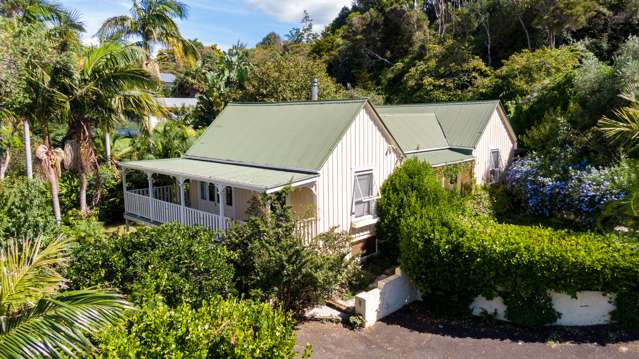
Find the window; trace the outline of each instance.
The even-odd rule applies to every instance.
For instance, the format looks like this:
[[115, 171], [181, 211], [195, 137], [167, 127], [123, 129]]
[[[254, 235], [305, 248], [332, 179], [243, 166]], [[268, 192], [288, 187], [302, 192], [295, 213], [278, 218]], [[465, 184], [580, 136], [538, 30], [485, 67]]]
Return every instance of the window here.
[[495, 150], [491, 150], [490, 157], [491, 165], [491, 169], [498, 169], [501, 167], [500, 164], [500, 153], [498, 149], [493, 149]]
[[229, 186], [225, 188], [226, 194], [225, 192], [226, 200], [226, 205], [229, 206], [233, 206], [233, 192], [232, 187]]
[[369, 171], [370, 172], [360, 172], [355, 174], [353, 198], [353, 215], [356, 217], [361, 217], [373, 214], [375, 201], [374, 180], [373, 173]]
[[490, 171], [489, 176], [490, 174], [489, 180], [491, 183], [495, 183], [500, 180], [501, 170], [501, 166], [500, 153], [498, 149], [493, 149], [495, 150], [491, 150], [490, 157]]
[[206, 183], [204, 182], [200, 182], [200, 199], [203, 200], [208, 200], [208, 188]]
[[217, 203], [219, 203], [219, 194], [218, 192], [215, 184], [209, 183], [208, 186], [209, 197], [209, 201]]

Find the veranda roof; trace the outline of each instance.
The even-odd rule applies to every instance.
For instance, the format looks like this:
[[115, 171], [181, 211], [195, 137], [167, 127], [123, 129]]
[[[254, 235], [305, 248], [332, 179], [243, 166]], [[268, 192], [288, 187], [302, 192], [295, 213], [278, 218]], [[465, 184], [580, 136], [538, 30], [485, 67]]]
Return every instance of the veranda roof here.
[[120, 165], [124, 168], [185, 178], [206, 182], [211, 182], [254, 191], [270, 193], [288, 185], [303, 184], [311, 181], [320, 175], [314, 173], [310, 173], [270, 169], [250, 166], [181, 158], [165, 159], [124, 162]]
[[421, 160], [429, 162], [430, 165], [434, 167], [450, 164], [465, 162], [469, 161], [474, 160], [474, 156], [468, 153], [464, 153], [464, 151], [460, 151], [451, 149], [443, 149], [439, 150], [427, 151], [407, 154], [407, 157], [410, 158], [415, 157]]

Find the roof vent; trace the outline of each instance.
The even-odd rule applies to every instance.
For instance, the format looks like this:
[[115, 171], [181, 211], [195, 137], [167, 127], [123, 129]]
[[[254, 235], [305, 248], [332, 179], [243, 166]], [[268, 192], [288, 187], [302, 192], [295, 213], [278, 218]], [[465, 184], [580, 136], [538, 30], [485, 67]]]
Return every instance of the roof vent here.
[[317, 79], [313, 79], [311, 85], [311, 100], [313, 101], [317, 101], [318, 99], [318, 81]]

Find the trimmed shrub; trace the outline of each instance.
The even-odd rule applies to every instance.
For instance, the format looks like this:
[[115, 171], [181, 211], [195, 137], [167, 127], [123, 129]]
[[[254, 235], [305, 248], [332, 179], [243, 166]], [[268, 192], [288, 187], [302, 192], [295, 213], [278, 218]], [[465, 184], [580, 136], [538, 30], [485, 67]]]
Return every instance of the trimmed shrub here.
[[297, 356], [293, 350], [295, 343], [294, 322], [280, 310], [271, 308], [268, 304], [234, 299], [224, 299], [215, 295], [207, 302], [203, 303], [196, 309], [184, 303], [174, 309], [160, 302], [149, 302], [139, 310], [131, 312], [127, 319], [110, 328], [98, 336], [99, 356], [105, 358], [248, 358], [293, 358]]
[[469, 303], [479, 294], [489, 298], [500, 295], [508, 306], [507, 318], [517, 324], [529, 326], [538, 326], [554, 322], [558, 315], [552, 308], [547, 291], [551, 290], [571, 294], [584, 290], [590, 290], [617, 293], [617, 302], [627, 318], [617, 315], [615, 319], [626, 322], [628, 318], [637, 317], [627, 314], [638, 310], [628, 310], [637, 299], [627, 294], [635, 292], [639, 281], [639, 240], [620, 234], [602, 235], [590, 232], [579, 233], [540, 227], [499, 224], [486, 217], [467, 217], [462, 205], [452, 208], [444, 196], [437, 200], [417, 201], [400, 222], [400, 265], [422, 292], [424, 300], [439, 309], [458, 313], [469, 312]]
[[377, 210], [379, 221], [376, 230], [379, 251], [381, 255], [396, 260], [399, 254], [400, 225], [402, 220], [410, 216], [418, 204], [431, 205], [444, 205], [448, 200], [449, 194], [441, 185], [437, 179], [432, 168], [428, 163], [413, 159], [408, 159], [388, 177], [381, 187], [381, 197], [377, 202]]
[[224, 242], [233, 253], [239, 290], [255, 299], [272, 301], [288, 310], [298, 313], [308, 306], [320, 303], [345, 288], [350, 280], [358, 274], [359, 266], [354, 258], [347, 258], [350, 253], [350, 239], [347, 235], [333, 231], [324, 233], [307, 243], [295, 234], [295, 226], [290, 207], [286, 206], [286, 190], [276, 194], [257, 198], [249, 211], [256, 216], [251, 217], [245, 225], [235, 226], [228, 231]]
[[229, 253], [224, 246], [216, 241], [216, 234], [203, 228], [194, 228], [172, 223], [156, 227], [142, 227], [131, 233], [109, 237], [103, 235], [85, 236], [79, 239], [79, 244], [74, 252], [74, 259], [68, 269], [67, 277], [71, 281], [70, 285], [75, 288], [85, 288], [95, 286], [108, 286], [121, 289], [126, 293], [132, 294], [134, 300], [139, 303], [156, 294], [161, 294], [168, 305], [175, 306], [183, 302], [196, 304], [217, 294], [227, 295], [234, 292], [233, 278], [234, 268], [230, 262]]
[[[48, 188], [46, 183], [38, 180], [28, 180], [24, 177], [15, 178], [11, 177], [0, 182], [0, 238], [15, 238], [19, 239], [30, 238], [35, 238], [41, 235], [50, 233], [56, 227]], [[6, 245], [3, 240], [0, 246]]]

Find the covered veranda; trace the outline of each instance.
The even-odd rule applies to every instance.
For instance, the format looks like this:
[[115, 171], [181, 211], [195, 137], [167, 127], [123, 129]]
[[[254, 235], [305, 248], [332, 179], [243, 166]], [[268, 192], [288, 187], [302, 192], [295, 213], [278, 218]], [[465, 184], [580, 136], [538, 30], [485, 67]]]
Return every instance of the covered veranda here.
[[[247, 207], [246, 203], [250, 197], [264, 193], [276, 192], [288, 186], [295, 188], [307, 187], [313, 190], [318, 174], [293, 171], [288, 171], [234, 164], [182, 158], [125, 162], [121, 164], [122, 172], [125, 212], [124, 216], [126, 220], [145, 224], [156, 225], [171, 222], [176, 222], [191, 226], [200, 225], [213, 230], [224, 230], [233, 222], [242, 222], [242, 211]], [[143, 188], [129, 188], [127, 181], [127, 172], [132, 170], [143, 172], [147, 178], [147, 186]], [[299, 228], [310, 235], [317, 235], [317, 222], [315, 218], [303, 222], [306, 228]], [[175, 179], [171, 185], [155, 186], [155, 175], [164, 175]]]

